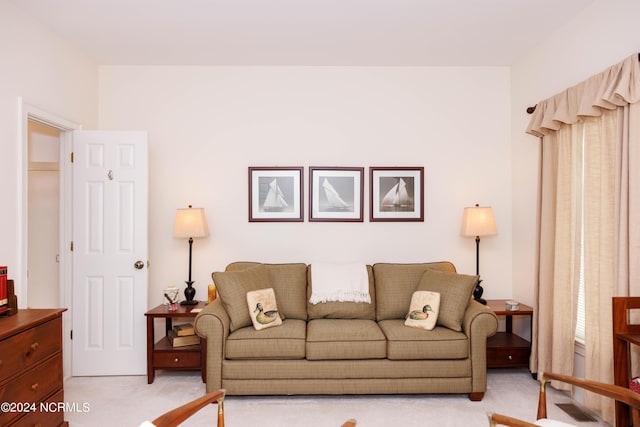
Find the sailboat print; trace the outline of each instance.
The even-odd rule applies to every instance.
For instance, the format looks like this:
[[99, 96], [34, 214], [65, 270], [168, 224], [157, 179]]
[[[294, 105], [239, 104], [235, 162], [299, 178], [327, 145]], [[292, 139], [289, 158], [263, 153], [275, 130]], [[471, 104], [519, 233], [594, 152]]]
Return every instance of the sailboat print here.
[[406, 188], [406, 183], [403, 178], [399, 178], [397, 183], [385, 194], [381, 203], [383, 210], [406, 210], [407, 207], [412, 207], [413, 202]]
[[275, 177], [269, 184], [269, 188], [266, 196], [264, 201], [263, 208], [266, 210], [282, 210], [282, 208], [289, 206], [285, 199], [283, 193], [280, 188], [277, 184], [277, 180]]
[[328, 210], [344, 210], [348, 209], [350, 205], [342, 199], [338, 192], [335, 189], [325, 177], [323, 183], [323, 187], [328, 204]]

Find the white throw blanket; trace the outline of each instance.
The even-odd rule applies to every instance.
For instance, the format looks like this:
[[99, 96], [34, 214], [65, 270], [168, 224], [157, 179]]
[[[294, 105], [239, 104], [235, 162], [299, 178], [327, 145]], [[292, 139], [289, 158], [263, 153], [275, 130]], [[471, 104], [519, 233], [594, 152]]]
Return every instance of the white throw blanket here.
[[369, 292], [369, 283], [368, 272], [365, 264], [359, 263], [324, 263], [312, 263], [311, 268], [312, 292], [309, 302], [313, 304], [335, 301], [344, 302], [356, 302], [371, 303], [371, 298]]

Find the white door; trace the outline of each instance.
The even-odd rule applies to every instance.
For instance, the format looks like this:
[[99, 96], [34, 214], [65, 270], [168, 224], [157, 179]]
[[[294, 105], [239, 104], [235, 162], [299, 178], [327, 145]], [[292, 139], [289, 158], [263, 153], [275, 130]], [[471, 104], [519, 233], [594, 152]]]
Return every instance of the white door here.
[[147, 214], [148, 191], [147, 132], [87, 131], [72, 131], [74, 157], [73, 170], [73, 251], [72, 376], [114, 375], [141, 375], [146, 373], [146, 320], [144, 314], [147, 308]]

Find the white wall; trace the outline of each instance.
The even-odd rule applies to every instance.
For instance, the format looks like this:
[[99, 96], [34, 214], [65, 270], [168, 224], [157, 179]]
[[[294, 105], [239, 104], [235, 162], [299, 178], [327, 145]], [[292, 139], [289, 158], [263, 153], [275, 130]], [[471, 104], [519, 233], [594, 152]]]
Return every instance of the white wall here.
[[592, 5], [533, 50], [525, 54], [512, 66], [511, 107], [511, 135], [513, 194], [513, 271], [514, 297], [532, 304], [535, 275], [535, 250], [539, 147], [538, 139], [524, 133], [530, 118], [525, 112], [526, 108], [586, 79], [631, 55], [640, 52], [640, 36], [637, 19], [640, 15], [640, 3], [636, 0], [596, 0]]
[[[39, 108], [63, 118], [84, 124], [86, 128], [97, 127], [98, 68], [96, 64], [85, 56], [74, 50], [46, 31], [37, 23], [26, 16], [6, 0], [0, 0], [0, 56], [0, 183], [2, 190], [2, 207], [0, 214], [0, 264], [9, 266], [9, 278], [18, 279], [21, 266], [22, 236], [22, 162], [19, 138], [20, 120], [18, 102], [19, 97]], [[20, 307], [24, 306], [25, 301], [22, 297], [23, 284], [19, 279], [16, 283]]]
[[[187, 275], [187, 242], [171, 238], [175, 209], [189, 204], [206, 209], [212, 236], [194, 243], [193, 275], [198, 297], [205, 298], [211, 272], [237, 259], [276, 262], [359, 259], [369, 263], [385, 261], [412, 262], [452, 260], [461, 272], [475, 274], [475, 242], [459, 235], [463, 209], [476, 203], [493, 206], [500, 235], [483, 239], [481, 246], [481, 269], [487, 297], [511, 298], [511, 162], [509, 122], [510, 77], [508, 68], [260, 67], [160, 67], [104, 66], [100, 68], [100, 125], [102, 129], [148, 130], [150, 142], [150, 307], [161, 302], [161, 289], [172, 283], [182, 288]], [[425, 166], [425, 223], [307, 223], [308, 166]], [[305, 166], [305, 223], [248, 223], [248, 166], [277, 166]], [[368, 218], [368, 168], [366, 172], [365, 218]]]

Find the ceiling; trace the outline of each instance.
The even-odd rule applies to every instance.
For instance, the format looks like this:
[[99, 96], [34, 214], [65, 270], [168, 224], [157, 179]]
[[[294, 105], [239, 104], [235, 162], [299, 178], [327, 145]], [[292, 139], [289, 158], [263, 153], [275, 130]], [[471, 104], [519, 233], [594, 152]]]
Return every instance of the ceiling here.
[[8, 0], [17, 8], [32, 16], [55, 34], [76, 46], [101, 64], [154, 65], [330, 65], [353, 66], [508, 66], [578, 14], [595, 0], [203, 0]]

